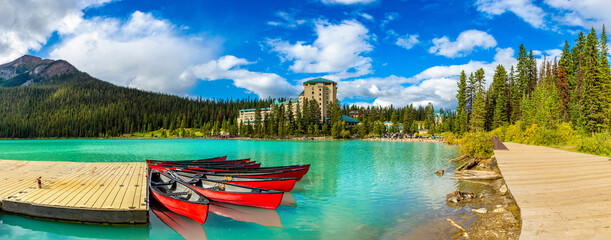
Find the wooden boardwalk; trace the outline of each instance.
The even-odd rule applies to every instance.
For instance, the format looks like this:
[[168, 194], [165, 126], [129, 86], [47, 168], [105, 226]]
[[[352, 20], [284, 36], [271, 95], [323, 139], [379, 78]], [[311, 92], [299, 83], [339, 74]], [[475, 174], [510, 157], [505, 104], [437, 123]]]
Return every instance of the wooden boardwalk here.
[[[0, 160], [0, 201], [2, 201], [2, 210], [12, 212], [41, 217], [91, 222], [124, 223], [146, 223], [148, 215], [146, 200], [146, 166], [144, 162], [136, 163], [118, 162], [98, 163]], [[37, 189], [35, 178], [42, 176], [42, 189]]]
[[609, 158], [565, 151], [547, 147], [525, 145], [513, 143], [504, 143], [509, 151], [495, 150], [495, 155], [500, 169], [507, 185], [521, 210], [522, 222], [522, 228], [521, 239], [611, 239], [611, 162]]

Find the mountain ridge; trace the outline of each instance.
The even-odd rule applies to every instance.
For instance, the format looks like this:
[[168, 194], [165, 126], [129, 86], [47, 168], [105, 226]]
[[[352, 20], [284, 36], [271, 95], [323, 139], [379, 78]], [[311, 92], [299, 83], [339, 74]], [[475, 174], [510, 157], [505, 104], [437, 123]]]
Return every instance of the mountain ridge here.
[[6, 87], [27, 86], [44, 80], [50, 78], [65, 74], [80, 72], [78, 69], [68, 62], [64, 60], [58, 60], [44, 59], [30, 55], [25, 55], [10, 62], [0, 65], [0, 87]]

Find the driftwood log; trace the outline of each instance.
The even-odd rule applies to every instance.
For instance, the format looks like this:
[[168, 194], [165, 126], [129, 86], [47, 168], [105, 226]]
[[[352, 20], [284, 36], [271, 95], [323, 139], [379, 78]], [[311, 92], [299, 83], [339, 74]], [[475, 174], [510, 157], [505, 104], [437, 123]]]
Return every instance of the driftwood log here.
[[454, 177], [453, 177], [449, 179], [458, 180], [492, 180], [497, 179], [502, 177], [499, 173], [492, 171], [486, 171], [468, 170], [464, 170], [462, 171], [456, 171]]
[[461, 156], [460, 156], [449, 161], [450, 162], [458, 162], [468, 159], [470, 156], [466, 154]]
[[456, 171], [461, 171], [470, 169], [478, 165], [479, 161], [478, 159], [472, 159], [464, 163], [457, 168], [456, 167]]
[[437, 171], [434, 173], [440, 177], [444, 175], [445, 169], [442, 169]]

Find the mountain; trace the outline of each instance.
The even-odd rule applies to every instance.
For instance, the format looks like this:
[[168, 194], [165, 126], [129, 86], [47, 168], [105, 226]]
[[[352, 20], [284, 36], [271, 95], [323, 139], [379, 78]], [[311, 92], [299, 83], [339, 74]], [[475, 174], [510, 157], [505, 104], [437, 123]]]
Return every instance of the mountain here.
[[66, 61], [43, 59], [27, 55], [8, 63], [0, 65], [0, 138], [79, 137], [111, 137], [134, 132], [164, 129], [174, 129], [179, 127], [208, 129], [235, 126], [238, 110], [271, 104], [271, 99], [262, 102], [257, 99], [249, 100], [230, 100], [194, 99], [159, 93], [149, 92], [118, 86], [97, 79], [79, 70]]
[[38, 57], [27, 55], [25, 55], [9, 63], [0, 65], [0, 86], [6, 87], [27, 86], [59, 75], [73, 73], [79, 71], [69, 63], [63, 60], [56, 60], [42, 59]]

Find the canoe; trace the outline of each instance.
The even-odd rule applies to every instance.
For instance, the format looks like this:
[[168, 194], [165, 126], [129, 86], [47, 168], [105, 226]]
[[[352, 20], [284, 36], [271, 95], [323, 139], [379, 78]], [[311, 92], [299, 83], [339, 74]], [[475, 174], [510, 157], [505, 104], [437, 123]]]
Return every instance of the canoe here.
[[241, 205], [270, 209], [276, 209], [279, 205], [283, 196], [283, 192], [278, 191], [247, 187], [218, 181], [209, 180], [198, 178], [190, 178], [185, 176], [177, 175], [173, 170], [168, 170], [167, 172], [176, 178], [188, 183], [191, 187], [201, 194], [213, 201], [223, 202]]
[[213, 171], [217, 173], [262, 173], [283, 171], [292, 170], [298, 170], [287, 176], [281, 176], [284, 177], [294, 177], [298, 180], [302, 180], [300, 179], [309, 171], [310, 163], [305, 165], [297, 165], [278, 167], [265, 167], [252, 169], [244, 168], [220, 168], [210, 167], [206, 168], [198, 167], [188, 167], [187, 170], [206, 171]]
[[249, 161], [249, 162], [230, 164], [231, 163], [225, 164], [217, 163], [209, 164], [205, 163], [187, 164], [177, 163], [179, 164], [169, 163], [149, 163], [149, 165], [154, 164], [156, 165], [171, 166], [186, 168], [188, 167], [203, 168], [227, 169], [244, 168], [260, 168], [261, 164], [254, 161]]
[[163, 172], [152, 169], [149, 176], [149, 187], [152, 197], [168, 209], [176, 213], [192, 219], [201, 224], [205, 223], [208, 213], [209, 201], [200, 193], [185, 183]]
[[256, 164], [238, 165], [231, 165], [233, 166], [225, 165], [216, 165], [200, 166], [196, 165], [192, 166], [191, 165], [171, 164], [147, 164], [147, 166], [151, 169], [155, 169], [159, 171], [163, 171], [163, 169], [187, 169], [190, 167], [200, 168], [201, 167], [210, 168], [231, 169], [235, 169], [235, 167], [240, 166], [240, 168], [249, 169], [256, 169], [260, 167], [260, 163], [254, 163]]
[[[310, 164], [307, 164], [303, 165], [291, 165], [287, 166], [269, 167], [262, 167], [255, 169], [244, 169], [244, 171], [252, 171], [256, 172], [275, 171], [288, 170], [297, 169], [305, 169], [309, 170]], [[216, 167], [189, 167], [189, 169], [202, 170], [228, 171], [229, 172], [242, 169], [238, 166], [230, 167], [218, 167], [214, 166]]]
[[202, 170], [200, 170], [189, 168], [183, 168], [175, 166], [168, 166], [152, 164], [149, 164], [149, 168], [154, 169], [161, 171], [166, 169], [184, 172], [186, 172], [212, 174], [224, 176], [242, 176], [262, 178], [296, 178], [297, 181], [301, 180], [307, 172], [306, 168], [286, 170], [272, 171], [264, 171], [262, 172], [237, 170], [231, 171]]
[[211, 174], [184, 172], [176, 171], [176, 174], [192, 178], [200, 178], [217, 181], [220, 181], [237, 185], [263, 189], [280, 191], [284, 192], [288, 192], [292, 190], [297, 180], [296, 178], [265, 178], [255, 177], [235, 176], [231, 176]]
[[212, 165], [219, 164], [223, 165], [238, 164], [250, 163], [254, 163], [257, 161], [253, 161], [249, 158], [245, 158], [247, 159], [228, 160], [218, 161], [211, 161], [189, 160], [179, 160], [175, 161], [155, 160], [147, 160], [145, 161], [149, 164], [168, 164], [187, 165], [192, 165], [199, 164]]
[[[150, 204], [150, 208], [153, 213], [163, 222], [179, 234], [184, 238], [190, 240], [200, 239], [203, 240], [207, 239], [205, 229], [204, 231], [203, 225], [198, 223], [193, 220], [183, 216], [175, 213], [171, 211], [158, 202], [152, 197]], [[213, 209], [212, 204], [209, 204], [209, 210], [212, 211]]]
[[[221, 157], [216, 157], [204, 159], [190, 160], [182, 160], [174, 161], [156, 160], [146, 160], [147, 163], [155, 163], [174, 162], [215, 162], [226, 161], [227, 157], [228, 156], [219, 156]], [[249, 158], [248, 160], [250, 160]]]

